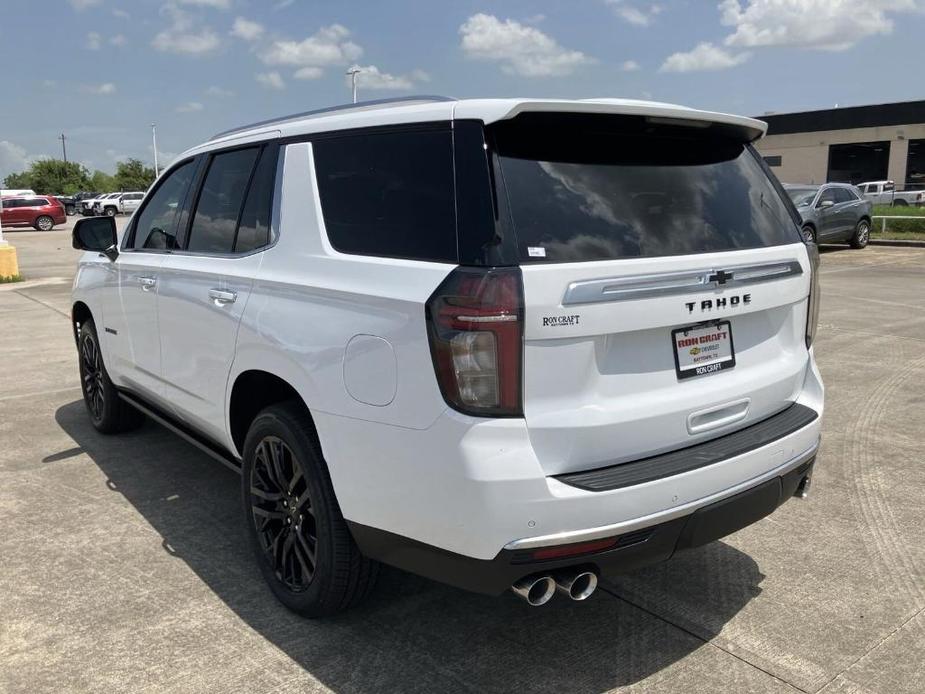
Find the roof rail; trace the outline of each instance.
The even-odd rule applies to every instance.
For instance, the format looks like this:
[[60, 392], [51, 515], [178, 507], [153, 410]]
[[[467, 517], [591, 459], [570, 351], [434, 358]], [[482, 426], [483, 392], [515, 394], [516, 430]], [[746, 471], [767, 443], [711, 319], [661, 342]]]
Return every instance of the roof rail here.
[[376, 108], [386, 106], [396, 106], [405, 105], [411, 102], [441, 102], [456, 101], [457, 99], [450, 97], [435, 95], [414, 95], [409, 96], [381, 99], [345, 104], [297, 113], [282, 117], [257, 122], [244, 126], [235, 128], [220, 132], [212, 136], [209, 141], [213, 141], [217, 139], [259, 127], [277, 125], [292, 121], [310, 117], [334, 113]]

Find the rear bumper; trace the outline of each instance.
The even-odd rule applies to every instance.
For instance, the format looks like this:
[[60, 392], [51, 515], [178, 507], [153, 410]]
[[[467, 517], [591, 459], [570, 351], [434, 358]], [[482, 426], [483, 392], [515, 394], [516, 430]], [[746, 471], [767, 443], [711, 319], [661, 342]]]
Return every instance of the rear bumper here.
[[[536, 560], [532, 549], [504, 548], [491, 560], [481, 560], [450, 552], [409, 538], [355, 523], [347, 522], [362, 552], [370, 557], [405, 570], [463, 589], [498, 596], [523, 576], [548, 573], [564, 567], [590, 569], [604, 577], [611, 576], [670, 559], [677, 552], [706, 544], [747, 526], [768, 515], [803, 488], [811, 475], [815, 457], [815, 448], [778, 474], [733, 495], [675, 517], [627, 532], [605, 535], [612, 543], [608, 548], [556, 560]], [[601, 536], [590, 530], [586, 535]]]
[[[481, 567], [513, 552], [625, 535], [656, 526], [678, 527], [674, 538], [665, 539], [666, 550], [645, 561], [671, 556], [685, 523], [677, 521], [704, 508], [791, 473], [813, 458], [819, 443], [824, 394], [818, 371], [811, 358], [802, 389], [795, 393], [794, 402], [816, 414], [807, 424], [778, 433], [779, 438], [753, 440], [751, 445], [726, 451], [726, 455], [697, 465], [673, 467], [668, 475], [653, 479], [635, 479], [632, 484], [591, 491], [547, 475], [534, 450], [524, 419], [475, 419], [447, 410], [426, 430], [408, 429], [314, 411], [313, 415], [342, 513], [355, 530], [358, 541], [370, 555], [430, 577], [435, 573], [404, 557], [429, 556], [439, 565], [454, 566], [466, 558]], [[624, 555], [617, 564], [636, 565]], [[645, 542], [649, 549], [662, 543], [654, 540]], [[392, 537], [392, 542], [375, 540], [375, 536]]]

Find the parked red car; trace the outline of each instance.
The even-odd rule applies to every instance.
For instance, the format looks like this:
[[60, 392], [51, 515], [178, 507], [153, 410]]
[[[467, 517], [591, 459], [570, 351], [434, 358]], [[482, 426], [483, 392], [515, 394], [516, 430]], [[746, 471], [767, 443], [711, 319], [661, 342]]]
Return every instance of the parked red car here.
[[11, 226], [31, 226], [40, 231], [51, 231], [56, 224], [64, 224], [67, 220], [64, 206], [53, 196], [37, 195], [39, 196], [8, 196], [2, 198], [2, 212], [0, 212], [0, 221], [4, 227]]

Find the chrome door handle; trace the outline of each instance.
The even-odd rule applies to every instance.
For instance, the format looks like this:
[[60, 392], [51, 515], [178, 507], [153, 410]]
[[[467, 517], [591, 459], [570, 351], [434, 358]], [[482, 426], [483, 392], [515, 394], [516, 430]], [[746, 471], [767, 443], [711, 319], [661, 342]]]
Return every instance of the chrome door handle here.
[[231, 291], [216, 289], [211, 289], [209, 292], [209, 296], [216, 304], [223, 305], [235, 302], [237, 296], [235, 292]]
[[156, 286], [157, 280], [155, 277], [143, 276], [139, 276], [137, 279], [139, 283], [144, 291], [148, 291]]

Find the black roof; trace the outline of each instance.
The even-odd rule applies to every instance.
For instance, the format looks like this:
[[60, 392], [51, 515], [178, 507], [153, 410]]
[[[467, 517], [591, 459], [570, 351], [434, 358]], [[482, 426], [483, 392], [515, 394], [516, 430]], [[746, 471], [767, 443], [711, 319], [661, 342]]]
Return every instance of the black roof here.
[[768, 135], [875, 127], [925, 123], [925, 100], [860, 106], [782, 114], [773, 114], [755, 117], [768, 123]]

